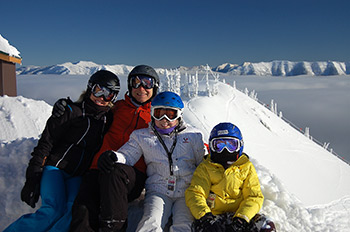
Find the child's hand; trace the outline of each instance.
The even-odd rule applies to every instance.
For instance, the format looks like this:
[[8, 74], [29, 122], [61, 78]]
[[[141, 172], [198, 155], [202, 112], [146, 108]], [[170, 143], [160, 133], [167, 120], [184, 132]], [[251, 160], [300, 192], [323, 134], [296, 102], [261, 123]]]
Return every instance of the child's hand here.
[[222, 225], [212, 213], [207, 213], [201, 218], [197, 220], [195, 220], [194, 225], [195, 228], [194, 229], [195, 232], [224, 232], [225, 230], [224, 226]]
[[226, 229], [227, 232], [243, 232], [248, 230], [249, 225], [247, 221], [243, 219], [238, 217], [234, 217], [232, 221], [233, 221], [231, 225], [229, 225]]

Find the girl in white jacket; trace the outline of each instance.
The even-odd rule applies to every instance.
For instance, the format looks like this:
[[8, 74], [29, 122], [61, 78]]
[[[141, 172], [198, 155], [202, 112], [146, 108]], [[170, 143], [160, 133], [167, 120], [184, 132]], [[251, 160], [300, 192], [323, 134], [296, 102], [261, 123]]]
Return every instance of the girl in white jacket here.
[[[148, 128], [136, 130], [130, 135], [130, 140], [116, 152], [108, 151], [101, 155], [98, 164], [100, 170], [107, 172], [112, 169], [115, 162], [134, 165], [140, 158], [143, 154], [147, 167], [146, 193], [144, 205], [144, 213], [136, 231], [162, 231], [167, 223], [170, 216], [172, 215], [172, 225], [169, 231], [191, 231], [191, 224], [193, 220], [191, 213], [185, 203], [185, 191], [190, 185], [192, 176], [196, 168], [207, 153], [201, 132], [185, 124], [182, 118], [182, 112], [184, 105], [180, 97], [176, 94], [172, 92], [162, 92], [157, 95], [151, 104], [151, 109], [152, 121]], [[109, 218], [113, 221], [113, 215]]]

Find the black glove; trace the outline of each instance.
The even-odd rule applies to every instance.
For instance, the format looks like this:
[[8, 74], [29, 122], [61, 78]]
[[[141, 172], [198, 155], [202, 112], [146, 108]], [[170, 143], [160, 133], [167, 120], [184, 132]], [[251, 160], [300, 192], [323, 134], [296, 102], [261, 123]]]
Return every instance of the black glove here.
[[211, 213], [207, 213], [202, 217], [201, 218], [194, 221], [192, 226], [194, 231], [197, 232], [223, 232], [225, 231], [225, 227], [224, 226], [218, 219], [218, 218]]
[[69, 97], [68, 99], [60, 98], [62, 99], [57, 100], [54, 105], [53, 107], [52, 114], [53, 117], [58, 118], [62, 116], [66, 110], [66, 105], [67, 107], [69, 101], [70, 101]]
[[29, 177], [27, 177], [24, 187], [22, 188], [21, 195], [21, 200], [25, 202], [30, 206], [35, 209], [35, 205], [38, 201], [40, 194], [40, 183], [42, 174], [41, 172], [37, 172], [35, 173]]
[[113, 168], [115, 164], [116, 162], [117, 164], [118, 159], [116, 155], [113, 151], [109, 150], [104, 152], [100, 155], [100, 156], [98, 160], [98, 169], [104, 173], [110, 173], [110, 172]]
[[226, 227], [226, 231], [229, 232], [248, 232], [250, 231], [249, 227], [249, 223], [244, 219], [238, 217], [234, 217], [231, 224]]

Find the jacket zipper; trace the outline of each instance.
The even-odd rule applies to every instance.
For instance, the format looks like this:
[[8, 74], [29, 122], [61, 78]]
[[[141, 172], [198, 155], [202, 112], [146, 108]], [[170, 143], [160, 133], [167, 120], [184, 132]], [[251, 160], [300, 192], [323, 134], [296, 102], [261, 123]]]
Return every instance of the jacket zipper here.
[[88, 126], [85, 132], [79, 140], [75, 143], [71, 144], [62, 157], [56, 164], [56, 166], [57, 168], [60, 163], [65, 157], [69, 151], [74, 145], [79, 144], [84, 137], [85, 137], [88, 132], [90, 128], [90, 120], [87, 116], [88, 124]]
[[[74, 175], [80, 166], [80, 165], [84, 158], [85, 154], [85, 149], [82, 153], [80, 160], [78, 164], [74, 170], [72, 174], [73, 175]], [[100, 144], [103, 140], [104, 131], [105, 125], [107, 121], [106, 116], [104, 116], [104, 119], [102, 127], [100, 142]], [[98, 149], [95, 151], [93, 151], [94, 155], [98, 150]], [[85, 145], [86, 147], [86, 144]]]

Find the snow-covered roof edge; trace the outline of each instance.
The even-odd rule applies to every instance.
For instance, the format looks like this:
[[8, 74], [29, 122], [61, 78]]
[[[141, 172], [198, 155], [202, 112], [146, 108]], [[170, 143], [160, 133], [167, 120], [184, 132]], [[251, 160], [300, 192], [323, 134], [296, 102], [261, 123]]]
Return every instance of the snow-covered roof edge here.
[[18, 63], [21, 63], [22, 58], [20, 57], [20, 53], [14, 46], [10, 45], [8, 41], [0, 34], [0, 59], [7, 61]]

